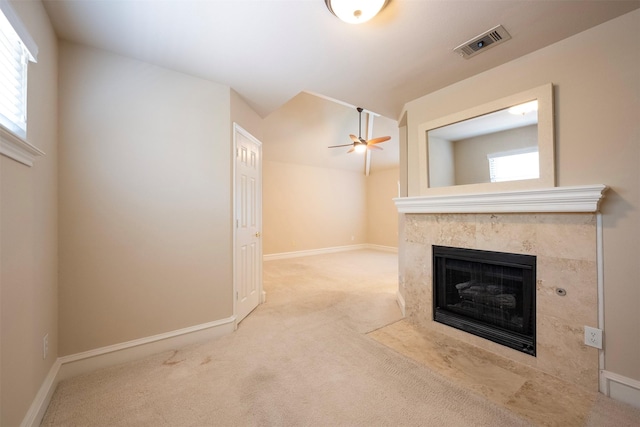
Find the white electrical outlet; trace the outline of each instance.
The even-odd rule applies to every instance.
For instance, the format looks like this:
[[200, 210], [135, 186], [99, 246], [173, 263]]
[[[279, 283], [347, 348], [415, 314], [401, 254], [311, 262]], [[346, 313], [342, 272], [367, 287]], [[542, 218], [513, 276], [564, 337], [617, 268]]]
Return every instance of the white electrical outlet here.
[[43, 359], [46, 359], [48, 355], [49, 346], [48, 339], [48, 334], [46, 334], [43, 338]]
[[584, 329], [584, 341], [586, 345], [600, 349], [602, 349], [602, 330], [593, 327], [585, 326]]

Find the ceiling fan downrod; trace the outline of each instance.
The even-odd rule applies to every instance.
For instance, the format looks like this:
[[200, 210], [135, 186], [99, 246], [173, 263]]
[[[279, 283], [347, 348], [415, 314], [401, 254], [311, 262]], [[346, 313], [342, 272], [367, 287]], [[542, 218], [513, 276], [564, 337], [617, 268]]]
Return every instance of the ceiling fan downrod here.
[[361, 116], [363, 109], [364, 108], [358, 107], [357, 106], [357, 110], [359, 113], [359, 129], [358, 138], [362, 143], [363, 141], [361, 135]]
[[361, 153], [366, 151], [368, 146], [367, 141], [363, 139], [361, 135], [361, 131], [362, 119], [361, 119], [363, 108], [359, 107], [356, 108], [359, 114], [359, 124], [358, 141], [354, 141], [354, 145], [353, 150], [357, 152]]

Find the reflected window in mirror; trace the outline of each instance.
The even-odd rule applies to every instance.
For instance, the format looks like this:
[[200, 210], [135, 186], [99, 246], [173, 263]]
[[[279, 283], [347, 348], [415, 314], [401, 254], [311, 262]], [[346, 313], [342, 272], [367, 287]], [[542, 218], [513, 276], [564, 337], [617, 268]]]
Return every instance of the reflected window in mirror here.
[[497, 182], [514, 181], [539, 178], [539, 152], [537, 146], [527, 149], [488, 154], [490, 182]]

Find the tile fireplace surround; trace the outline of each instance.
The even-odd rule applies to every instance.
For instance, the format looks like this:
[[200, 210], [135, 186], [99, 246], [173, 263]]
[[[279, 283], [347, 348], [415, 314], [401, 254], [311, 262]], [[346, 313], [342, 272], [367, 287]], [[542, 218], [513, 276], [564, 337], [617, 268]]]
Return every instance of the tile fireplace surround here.
[[[565, 380], [590, 390], [597, 391], [599, 376], [599, 350], [584, 345], [583, 326], [599, 327], [598, 299], [603, 285], [599, 282], [600, 234], [598, 207], [607, 186], [601, 185], [576, 187], [562, 187], [512, 192], [446, 196], [407, 197], [394, 199], [399, 212], [405, 216], [400, 222], [400, 282], [407, 318], [418, 327], [437, 331]], [[536, 308], [537, 356], [531, 356], [434, 321], [432, 299], [432, 245], [446, 246], [533, 255], [537, 257]], [[557, 287], [566, 290], [566, 296], [556, 294]]]

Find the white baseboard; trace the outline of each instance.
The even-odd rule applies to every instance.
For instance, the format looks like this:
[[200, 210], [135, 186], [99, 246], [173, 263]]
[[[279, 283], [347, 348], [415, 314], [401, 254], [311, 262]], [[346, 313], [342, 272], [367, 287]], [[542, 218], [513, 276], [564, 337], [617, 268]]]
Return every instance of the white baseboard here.
[[396, 299], [399, 306], [401, 310], [403, 317], [407, 317], [406, 316], [405, 299], [404, 298], [400, 292], [401, 291], [397, 291], [396, 294]]
[[618, 400], [640, 409], [640, 381], [633, 379], [605, 370], [601, 370], [601, 377], [604, 378], [604, 389], [600, 391], [613, 399]]
[[398, 247], [386, 246], [382, 245], [370, 244], [365, 244], [365, 248], [368, 249], [376, 250], [381, 251], [393, 253], [398, 253]]
[[50, 401], [59, 381], [58, 375], [61, 364], [60, 363], [60, 359], [57, 359], [51, 368], [35, 397], [20, 426], [23, 427], [35, 427], [40, 425]]
[[398, 249], [394, 247], [370, 244], [359, 244], [355, 245], [351, 245], [335, 247], [331, 247], [318, 249], [297, 251], [263, 255], [263, 261], [301, 257], [334, 253], [348, 251], [367, 249], [370, 249], [397, 253]]
[[50, 370], [39, 390], [20, 427], [35, 427], [40, 425], [58, 382], [65, 379], [98, 369], [135, 360], [154, 354], [217, 338], [232, 333], [235, 327], [236, 320], [234, 316], [228, 318], [139, 339], [100, 348], [58, 358]]

